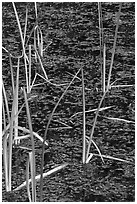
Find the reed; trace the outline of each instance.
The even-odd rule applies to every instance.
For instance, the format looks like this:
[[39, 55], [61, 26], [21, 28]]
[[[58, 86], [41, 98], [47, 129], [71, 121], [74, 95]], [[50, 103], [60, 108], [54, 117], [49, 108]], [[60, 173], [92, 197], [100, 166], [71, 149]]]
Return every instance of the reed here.
[[29, 154], [30, 166], [31, 170], [32, 186], [32, 202], [36, 202], [36, 190], [35, 177], [35, 173], [36, 175], [35, 170], [36, 167], [35, 162], [35, 144], [33, 134], [32, 125], [30, 113], [28, 102], [27, 97], [27, 95], [24, 87], [24, 95], [26, 107], [27, 116], [28, 120], [29, 127], [31, 139], [32, 151], [30, 155]]
[[[28, 76], [27, 71], [28, 73], [27, 68], [27, 58], [28, 60], [25, 49], [25, 45], [24, 38], [26, 37], [23, 38], [23, 34], [20, 23], [17, 11], [15, 5], [15, 4], [13, 1], [12, 3], [14, 10], [17, 22], [20, 34], [22, 45], [23, 54], [24, 60], [25, 71], [26, 79], [27, 93], [29, 93], [28, 82]], [[24, 35], [25, 36], [25, 33]]]
[[42, 178], [43, 173], [44, 159], [44, 155], [45, 147], [44, 143], [46, 139], [49, 127], [50, 124], [56, 109], [58, 106], [60, 102], [64, 96], [71, 85], [77, 76], [81, 69], [81, 67], [74, 76], [73, 78], [64, 91], [56, 104], [52, 111], [52, 112], [49, 117], [47, 125], [45, 131], [43, 141], [42, 151], [41, 162], [41, 172], [40, 187], [40, 202], [42, 202], [43, 190], [43, 176]]
[[104, 47], [103, 52], [103, 75], [102, 82], [103, 80], [102, 84], [104, 85], [102, 85], [103, 93], [105, 93], [106, 87], [105, 80], [106, 82], [106, 76], [105, 78], [106, 74], [106, 46], [104, 42], [104, 46], [103, 49]]
[[28, 89], [29, 94], [31, 91], [31, 45], [29, 45], [29, 77], [28, 81], [29, 79], [28, 86], [29, 91]]
[[104, 76], [104, 59], [103, 57], [105, 56], [102, 57], [103, 48], [104, 44], [104, 37], [103, 24], [102, 9], [101, 2], [98, 2], [98, 9], [99, 23], [99, 35], [100, 49], [100, 63], [101, 77], [102, 90], [104, 93], [104, 79], [105, 81]]
[[[18, 96], [19, 78], [19, 57], [18, 59], [17, 73], [16, 82], [16, 86], [13, 95], [13, 102], [12, 106], [11, 117], [9, 114], [8, 101], [6, 96], [6, 92], [3, 84], [3, 91], [6, 107], [8, 117], [9, 127], [9, 133], [6, 131], [3, 140], [3, 150], [4, 163], [5, 175], [6, 191], [11, 191], [11, 183], [12, 165], [12, 147], [14, 139], [16, 138], [18, 134], [18, 131], [15, 127], [14, 129], [14, 124], [18, 125], [18, 118], [14, 119], [14, 115], [17, 113], [18, 109]], [[6, 129], [6, 127], [4, 128]], [[6, 126], [6, 123], [5, 124]]]
[[[34, 203], [34, 198], [31, 199], [31, 196], [29, 182], [29, 167], [32, 166], [32, 152], [30, 152], [27, 160], [26, 169], [26, 185], [27, 191], [29, 202], [32, 202], [32, 199]], [[32, 177], [31, 179], [33, 179]]]
[[82, 86], [82, 97], [83, 101], [82, 99], [83, 103], [83, 154], [82, 159], [83, 165], [86, 161], [86, 124], [85, 109], [85, 90], [84, 79], [83, 66], [81, 69]]
[[[15, 92], [16, 96], [16, 99], [15, 104], [16, 102], [15, 107], [15, 111], [14, 115], [16, 115], [18, 112], [18, 99], [19, 85], [19, 71], [20, 59], [18, 58], [17, 70], [16, 85], [16, 94]], [[14, 139], [16, 144], [19, 143], [21, 142], [16, 139], [18, 136], [18, 129], [16, 128], [14, 128]], [[14, 125], [15, 127], [18, 126], [18, 118], [17, 116], [14, 120]]]
[[28, 16], [28, 8], [26, 6], [26, 16], [25, 21], [24, 34], [24, 39], [23, 40], [25, 45], [26, 36], [27, 28]]
[[[2, 86], [3, 100], [3, 104], [5, 104], [6, 111], [7, 115], [8, 122], [10, 122], [10, 115], [8, 101], [6, 92], [3, 81], [2, 82]], [[5, 112], [5, 111], [4, 110], [4, 112]], [[5, 114], [4, 115], [5, 117]]]
[[13, 70], [12, 63], [12, 59], [10, 53], [8, 51], [10, 65], [11, 78], [12, 86], [12, 95], [15, 91], [14, 79]]
[[[90, 136], [89, 138], [87, 151], [86, 156], [86, 163], [90, 161], [89, 157], [91, 157], [90, 154], [91, 143], [93, 143], [93, 136], [97, 120], [99, 113], [99, 111], [103, 102], [104, 98], [105, 100], [106, 93], [108, 93], [111, 88], [110, 82], [112, 70], [114, 58], [115, 51], [116, 45], [117, 36], [119, 24], [120, 15], [121, 11], [122, 3], [121, 4], [120, 2], [119, 9], [117, 17], [117, 22], [115, 32], [113, 47], [113, 50], [111, 60], [109, 72], [107, 86], [105, 89], [105, 79], [104, 82], [104, 86], [103, 91], [104, 89], [103, 93], [104, 92], [102, 97], [99, 103], [96, 113], [93, 124]], [[104, 45], [104, 65], [105, 63], [105, 43]], [[104, 67], [103, 78], [105, 78], [105, 64]], [[99, 154], [101, 158], [102, 160], [103, 158], [101, 154], [100, 152]], [[96, 148], [98, 151], [99, 153], [99, 149], [97, 149], [97, 146], [94, 144], [96, 147]]]
[[[12, 166], [12, 149], [13, 141], [14, 137], [13, 139], [14, 122], [15, 107], [16, 103], [16, 93], [13, 100], [12, 108], [11, 117], [10, 123], [9, 134], [9, 136], [8, 141], [6, 141], [3, 143], [7, 142], [9, 145], [9, 152], [7, 149], [8, 165], [7, 164], [8, 171], [8, 182], [7, 191], [11, 191], [11, 182]], [[5, 140], [8, 140], [6, 139], [8, 138], [4, 137]]]
[[112, 52], [111, 62], [109, 70], [108, 80], [107, 85], [107, 89], [109, 89], [110, 85], [111, 76], [113, 65], [114, 58], [116, 46], [117, 37], [119, 25], [120, 15], [121, 13], [122, 3], [119, 4], [119, 9], [117, 17], [117, 20], [115, 32], [114, 40]]

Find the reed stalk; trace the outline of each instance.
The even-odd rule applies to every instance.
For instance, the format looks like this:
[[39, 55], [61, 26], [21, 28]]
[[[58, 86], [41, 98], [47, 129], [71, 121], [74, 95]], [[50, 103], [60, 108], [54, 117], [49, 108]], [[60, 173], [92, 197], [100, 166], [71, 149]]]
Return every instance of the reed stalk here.
[[45, 131], [43, 141], [42, 150], [41, 165], [41, 171], [40, 186], [40, 202], [42, 202], [43, 190], [43, 173], [44, 159], [44, 155], [45, 147], [44, 143], [46, 139], [49, 127], [50, 124], [53, 117], [54, 113], [60, 102], [64, 96], [71, 85], [77, 76], [81, 69], [82, 68], [80, 68], [75, 75], [71, 81], [68, 85], [65, 90], [62, 94], [55, 106], [50, 116], [49, 117], [47, 125]]
[[105, 81], [106, 67], [106, 46], [104, 42], [103, 56], [103, 78], [102, 76], [103, 84], [103, 93], [105, 93], [106, 87]]
[[9, 171], [8, 173], [9, 159], [8, 151], [7, 140], [7, 132], [4, 136], [3, 141], [3, 158], [4, 166], [5, 180], [5, 185], [7, 193], [9, 190], [10, 192], [9, 183]]
[[107, 85], [107, 89], [109, 89], [111, 77], [111, 73], [112, 71], [114, 58], [116, 46], [117, 37], [119, 24], [120, 17], [122, 5], [122, 2], [120, 2], [119, 9], [117, 17], [117, 22], [115, 32], [114, 41], [113, 45], [112, 54], [110, 66], [109, 72]]
[[25, 46], [26, 35], [27, 27], [28, 15], [28, 8], [26, 6], [26, 15], [25, 22], [24, 33], [24, 37], [23, 42], [24, 40], [24, 44]]
[[94, 131], [96, 124], [99, 111], [101, 107], [103, 101], [105, 97], [107, 92], [109, 91], [107, 90], [106, 90], [103, 95], [101, 99], [98, 107], [96, 113], [93, 124], [90, 136], [89, 140], [88, 145], [86, 156], [86, 161], [88, 158], [89, 154], [91, 145], [93, 138]]
[[[18, 99], [19, 85], [19, 70], [20, 58], [18, 58], [17, 70], [16, 85], [16, 94], [15, 92], [16, 96], [16, 99], [15, 104], [16, 102], [15, 107], [15, 112], [14, 114], [15, 116], [18, 112]], [[16, 144], [20, 142], [21, 141], [17, 140], [16, 139], [18, 136], [18, 129], [16, 128], [14, 128], [14, 139]], [[18, 115], [14, 120], [14, 126], [18, 126]]]
[[15, 91], [14, 78], [13, 72], [12, 61], [10, 53], [8, 51], [9, 59], [10, 67], [11, 75], [12, 89], [12, 93], [16, 92]]
[[[14, 127], [14, 118], [16, 107], [15, 108], [16, 104], [16, 94], [14, 94], [13, 104], [12, 105], [12, 109], [10, 123], [9, 138], [9, 154], [7, 150], [8, 160], [8, 190], [6, 191], [11, 191], [11, 183], [12, 167], [12, 149], [14, 136], [13, 138], [14, 131], [13, 133]], [[15, 93], [17, 93], [16, 88], [17, 90], [17, 86], [15, 89]], [[6, 137], [5, 138], [6, 140]]]
[[25, 50], [25, 44], [22, 31], [19, 19], [18, 15], [14, 2], [12, 2], [12, 3], [14, 10], [16, 18], [18, 25], [19, 30], [21, 39], [23, 52], [24, 60], [25, 69], [26, 81], [27, 93], [29, 93], [28, 83], [28, 79], [27, 66], [27, 61], [26, 60], [27, 58]]
[[29, 94], [31, 91], [31, 45], [29, 45], [29, 81], [28, 85], [29, 89], [28, 87], [29, 90]]
[[10, 115], [9, 108], [8, 101], [7, 97], [6, 92], [3, 81], [2, 82], [2, 90], [4, 98], [3, 99], [3, 103], [5, 100], [5, 105], [8, 119], [8, 122], [10, 122]]
[[31, 195], [29, 185], [29, 173], [30, 159], [30, 154], [28, 158], [27, 157], [26, 170], [26, 185], [27, 191], [29, 202], [32, 202], [31, 197]]
[[122, 4], [123, 3], [120, 3], [119, 10], [117, 18], [117, 22], [116, 27], [114, 40], [113, 49], [111, 61], [109, 72], [108, 79], [107, 88], [106, 86], [105, 92], [104, 92], [99, 104], [98, 109], [97, 109], [93, 124], [90, 136], [87, 150], [86, 159], [86, 160], [88, 159], [91, 145], [95, 127], [97, 120], [97, 119], [99, 112], [100, 109], [103, 101], [105, 98], [107, 92], [108, 94], [109, 89], [111, 89], [110, 81], [111, 77], [111, 75], [113, 64], [114, 57], [116, 45], [117, 36], [119, 23], [120, 15]]
[[86, 161], [86, 125], [85, 110], [85, 91], [84, 78], [83, 67], [81, 68], [82, 82], [82, 91], [83, 105], [83, 152], [82, 159], [83, 165]]
[[102, 90], [103, 92], [103, 80], [104, 82], [103, 77], [103, 68], [102, 55], [104, 40], [103, 23], [102, 12], [102, 9], [101, 2], [98, 2], [98, 9], [99, 23], [99, 34], [100, 48], [100, 64], [101, 74], [101, 78]]
[[36, 202], [36, 190], [35, 175], [36, 174], [35, 171], [36, 166], [35, 163], [35, 146], [33, 134], [32, 125], [31, 118], [30, 114], [28, 101], [27, 96], [25, 89], [24, 87], [23, 92], [24, 90], [24, 96], [26, 105], [26, 109], [28, 121], [30, 133], [31, 139], [32, 150], [31, 161], [32, 159], [31, 163], [32, 163], [31, 169], [32, 185], [32, 194], [33, 202]]

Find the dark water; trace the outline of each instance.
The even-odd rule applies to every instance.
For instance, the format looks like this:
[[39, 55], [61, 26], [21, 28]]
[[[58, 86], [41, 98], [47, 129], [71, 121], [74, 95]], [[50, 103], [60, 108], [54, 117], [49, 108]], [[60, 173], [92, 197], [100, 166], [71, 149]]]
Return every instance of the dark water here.
[[[82, 115], [70, 117], [77, 112], [82, 111], [82, 102], [81, 81], [75, 80], [57, 109], [50, 127], [62, 126], [54, 120], [59, 120], [71, 126], [71, 129], [53, 130], [49, 130], [47, 138], [49, 146], [45, 153], [45, 163], [44, 170], [48, 171], [56, 165], [66, 162], [71, 163], [64, 170], [49, 178], [44, 179], [44, 201], [55, 202], [67, 201], [78, 202], [82, 201], [89, 202], [134, 202], [134, 165], [117, 161], [105, 159], [105, 164], [103, 164], [100, 158], [94, 157], [88, 165], [82, 166]], [[38, 17], [39, 25], [43, 33], [45, 47], [51, 42], [51, 44], [44, 53], [44, 67], [50, 79], [57, 83], [69, 82], [80, 67], [84, 65], [85, 86], [90, 90], [86, 90], [86, 110], [97, 108], [102, 94], [100, 89], [101, 85], [100, 78], [99, 39], [98, 16], [98, 7], [97, 3], [68, 3], [38, 3]], [[94, 140], [103, 154], [113, 156], [134, 162], [134, 153], [135, 145], [134, 141], [135, 131], [134, 124], [120, 122], [116, 122], [112, 120], [107, 120], [104, 116], [124, 119], [134, 121], [134, 114], [135, 100], [134, 87], [128, 87], [124, 88], [115, 88], [110, 91], [105, 100], [104, 106], [113, 106], [113, 108], [100, 113], [94, 134]], [[126, 2], [122, 6], [115, 58], [112, 74], [112, 82], [118, 79], [116, 84], [129, 85], [134, 85], [135, 55], [135, 41], [134, 36], [135, 32], [135, 4]], [[45, 83], [45, 84], [33, 89], [32, 94], [36, 96], [30, 104], [32, 116], [33, 130], [43, 137], [49, 115], [51, 112], [64, 89], [52, 86]], [[3, 45], [7, 49], [14, 55], [21, 54], [21, 41], [12, 5], [11, 3], [3, 3], [3, 19], [2, 23]], [[104, 38], [106, 39], [107, 55], [107, 73], [109, 68], [116, 24], [116, 13], [119, 8], [119, 3], [102, 3]], [[27, 152], [16, 147], [13, 154], [13, 189], [25, 180], [24, 172], [26, 167]], [[35, 23], [34, 3], [16, 3], [17, 10], [21, 21], [22, 30], [24, 29], [25, 7], [27, 4], [29, 10], [27, 36]], [[21, 202], [28, 201], [27, 196], [26, 189], [17, 192], [5, 193], [4, 175], [3, 177], [3, 201], [10, 202]], [[2, 71], [4, 78], [4, 82], [9, 95], [9, 100], [12, 101], [11, 92], [11, 78], [8, 55], [3, 51], [3, 67]], [[42, 144], [36, 139], [36, 149], [37, 175], [40, 171], [40, 161]], [[89, 113], [86, 118], [87, 124], [86, 128], [87, 134], [89, 137], [92, 126], [94, 114]], [[20, 116], [19, 124], [26, 127], [28, 126], [24, 108]], [[20, 86], [23, 86], [25, 78], [24, 67], [20, 68]], [[31, 144], [29, 140], [21, 144], [30, 148]], [[20, 105], [22, 104], [23, 98], [20, 93]], [[97, 153], [94, 146], [92, 146], [92, 152]], [[43, 82], [43, 79], [38, 79], [36, 83]], [[13, 65], [17, 65], [17, 61], [13, 59]], [[30, 43], [34, 42], [32, 37]]]

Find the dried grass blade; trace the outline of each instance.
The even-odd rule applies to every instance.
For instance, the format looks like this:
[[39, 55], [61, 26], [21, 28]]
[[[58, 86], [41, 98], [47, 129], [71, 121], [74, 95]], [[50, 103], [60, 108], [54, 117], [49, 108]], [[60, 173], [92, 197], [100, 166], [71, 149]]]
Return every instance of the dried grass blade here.
[[114, 85], [112, 86], [111, 84], [111, 88], [121, 88], [130, 87], [134, 87], [136, 85]]
[[[60, 165], [49, 171], [45, 173], [43, 173], [42, 177], [43, 175], [43, 179], [44, 178], [58, 172], [59, 171], [64, 168], [69, 164], [67, 163]], [[24, 182], [19, 186], [15, 189], [13, 191], [21, 190], [22, 188], [26, 186], [26, 181]], [[40, 174], [36, 176], [35, 179], [37, 182], [40, 181], [41, 175]], [[30, 178], [28, 182], [31, 183], [32, 181]]]
[[135, 124], [135, 121], [132, 121], [124, 119], [118, 118], [108, 117], [102, 116], [105, 118], [111, 120], [123, 122], [127, 123], [131, 123]]
[[[30, 135], [30, 130], [24, 127], [19, 126], [15, 128], [19, 128], [17, 129], [21, 130], [26, 133], [29, 133]], [[34, 136], [38, 138], [41, 142], [43, 142], [43, 138], [38, 135], [38, 133], [37, 133], [33, 131], [34, 132], [32, 132]], [[48, 146], [48, 144], [45, 140], [44, 144]], [[24, 137], [26, 136], [22, 136], [19, 138]]]
[[39, 74], [37, 72], [37, 76], [41, 77], [43, 79], [48, 83], [54, 86], [61, 87], [59, 86], [64, 86], [68, 85], [68, 83], [62, 84], [57, 84], [50, 82], [52, 81], [45, 78]]
[[[108, 107], [103, 107], [99, 109], [99, 112], [109, 109], [115, 106], [110, 106]], [[85, 113], [88, 113], [97, 111], [97, 107], [96, 109], [92, 109], [92, 110], [85, 111]], [[78, 112], [76, 113], [70, 117], [70, 118], [74, 117], [79, 114], [82, 114], [82, 112]]]
[[[131, 164], [135, 164], [133, 162], [122, 159], [115, 157], [106, 155], [102, 155], [102, 157], [109, 159], [110, 159], [123, 162]], [[99, 156], [101, 155], [95, 154], [93, 155], [98, 156]]]
[[[65, 126], [64, 129], [65, 127], [68, 128], [72, 128], [72, 127], [61, 121], [55, 120], [53, 120], [53, 121], [61, 124]], [[58, 126], [58, 128], [59, 128], [59, 127]]]

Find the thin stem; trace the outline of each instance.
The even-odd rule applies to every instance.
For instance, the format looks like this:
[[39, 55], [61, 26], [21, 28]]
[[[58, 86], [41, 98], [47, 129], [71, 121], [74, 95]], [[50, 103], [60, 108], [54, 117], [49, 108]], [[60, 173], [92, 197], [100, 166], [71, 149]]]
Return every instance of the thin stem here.
[[28, 94], [28, 81], [27, 68], [27, 64], [26, 60], [27, 56], [26, 58], [25, 47], [25, 43], [23, 37], [23, 33], [22, 32], [20, 23], [16, 8], [14, 2], [12, 2], [13, 6], [17, 21], [20, 33], [20, 35], [22, 44], [24, 59], [25, 68], [26, 80], [27, 92]]
[[85, 163], [86, 159], [86, 138], [85, 140], [86, 134], [86, 126], [85, 111], [85, 93], [84, 78], [83, 67], [81, 68], [82, 80], [82, 90], [83, 104], [83, 154], [82, 159], [83, 165]]
[[102, 51], [103, 47], [102, 49], [103, 45], [104, 34], [103, 31], [103, 22], [102, 13], [101, 2], [98, 2], [98, 8], [99, 22], [99, 33], [100, 47], [100, 62], [101, 76], [101, 83], [103, 88], [103, 71], [102, 68], [103, 70], [102, 61]]
[[103, 93], [104, 93], [106, 88], [105, 85], [105, 79], [106, 65], [106, 46], [104, 42], [103, 56]]
[[28, 120], [29, 127], [31, 139], [32, 151], [32, 161], [33, 167], [32, 182], [33, 180], [32, 185], [32, 194], [33, 200], [35, 203], [36, 199], [36, 191], [35, 172], [36, 165], [35, 164], [35, 145], [34, 141], [33, 132], [31, 118], [29, 108], [28, 101], [26, 93], [25, 88], [23, 89], [24, 93], [24, 96], [26, 105], [26, 109]]
[[94, 131], [97, 120], [98, 114], [101, 106], [106, 94], [108, 91], [109, 90], [106, 90], [103, 95], [101, 99], [97, 110], [96, 113], [94, 121], [91, 132], [89, 140], [87, 152], [86, 157], [86, 161], [88, 159], [88, 155], [89, 155], [90, 148], [92, 141]]
[[81, 68], [80, 68], [71, 81], [65, 90], [62, 94], [55, 106], [49, 118], [46, 128], [43, 140], [42, 151], [41, 167], [41, 171], [40, 186], [40, 202], [42, 202], [43, 190], [43, 171], [44, 161], [44, 157], [45, 145], [44, 145], [48, 131], [49, 127], [51, 121], [55, 111], [59, 104], [62, 99], [71, 85], [78, 74], [80, 72]]
[[115, 33], [114, 41], [113, 45], [113, 49], [112, 54], [110, 67], [109, 72], [108, 78], [107, 89], [110, 85], [110, 82], [112, 69], [113, 65], [114, 58], [116, 46], [117, 35], [118, 31], [119, 23], [120, 15], [121, 13], [122, 3], [120, 3], [119, 11], [117, 17], [117, 21]]

